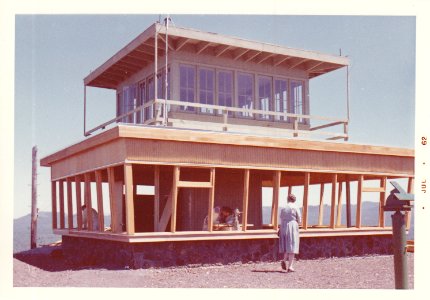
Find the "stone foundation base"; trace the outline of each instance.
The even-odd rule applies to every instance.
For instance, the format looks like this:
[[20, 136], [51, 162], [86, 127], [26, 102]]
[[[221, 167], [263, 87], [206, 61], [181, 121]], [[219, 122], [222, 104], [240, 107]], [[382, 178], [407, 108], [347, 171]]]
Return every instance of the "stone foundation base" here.
[[[127, 243], [75, 237], [63, 236], [62, 243], [63, 253], [69, 262], [87, 265], [109, 266], [116, 268], [154, 268], [178, 266], [193, 266], [210, 265], [264, 261], [277, 261], [283, 256], [278, 253], [278, 239], [231, 240], [207, 241], [144, 243]], [[310, 259], [328, 257], [337, 257], [376, 254], [392, 254], [392, 235], [382, 235], [380, 236], [361, 236], [301, 238], [300, 243], [300, 253], [296, 259]]]

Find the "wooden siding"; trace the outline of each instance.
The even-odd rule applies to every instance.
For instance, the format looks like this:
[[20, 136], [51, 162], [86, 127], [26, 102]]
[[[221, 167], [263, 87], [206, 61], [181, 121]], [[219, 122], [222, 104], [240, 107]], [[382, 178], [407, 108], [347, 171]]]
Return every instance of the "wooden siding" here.
[[52, 166], [52, 180], [58, 180], [126, 162], [151, 164], [211, 166], [233, 168], [302, 171], [347, 174], [355, 174], [411, 177], [414, 173], [414, 151], [408, 149], [326, 142], [307, 141], [288, 139], [184, 130], [153, 128], [134, 126], [119, 126], [100, 135], [92, 137], [82, 142], [62, 150], [42, 159], [41, 166]]

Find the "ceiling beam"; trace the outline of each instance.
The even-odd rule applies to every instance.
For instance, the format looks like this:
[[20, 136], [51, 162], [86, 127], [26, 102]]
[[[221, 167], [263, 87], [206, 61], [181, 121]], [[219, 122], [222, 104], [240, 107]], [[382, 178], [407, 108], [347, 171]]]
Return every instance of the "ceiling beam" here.
[[201, 42], [196, 45], [196, 54], [200, 54], [201, 53], [211, 45], [211, 43], [207, 42]]
[[239, 48], [235, 50], [234, 51], [233, 59], [236, 60], [237, 60], [249, 51], [249, 49]]
[[184, 39], [180, 39], [176, 42], [175, 49], [173, 50], [178, 51], [189, 41], [191, 40], [188, 38], [182, 38]]
[[307, 72], [312, 72], [310, 71], [314, 70], [321, 65], [325, 63], [326, 62], [317, 61], [312, 64], [313, 63], [307, 63], [305, 67]]
[[[162, 36], [164, 35], [158, 34], [158, 36], [163, 42], [164, 49], [165, 49], [166, 39]], [[172, 43], [168, 43], [168, 48], [173, 51], [175, 50], [171, 44]], [[160, 43], [159, 44], [160, 46]]]
[[249, 62], [250, 61], [256, 57], [261, 53], [263, 52], [261, 51], [257, 51], [253, 54], [248, 54], [246, 58], [245, 57], [245, 62]]
[[305, 62], [309, 60], [306, 58], [302, 59], [299, 59], [297, 62], [290, 65], [287, 67], [290, 69], [296, 68], [296, 67]]
[[233, 46], [225, 45], [221, 45], [215, 48], [215, 56], [218, 57], [220, 56], [232, 47]]
[[287, 56], [277, 56], [273, 58], [273, 66], [276, 67], [278, 66], [284, 62], [292, 58], [293, 57]]
[[259, 64], [265, 61], [271, 57], [272, 57], [276, 54], [272, 53], [267, 53], [269, 54], [263, 54], [262, 57], [257, 60], [256, 63]]

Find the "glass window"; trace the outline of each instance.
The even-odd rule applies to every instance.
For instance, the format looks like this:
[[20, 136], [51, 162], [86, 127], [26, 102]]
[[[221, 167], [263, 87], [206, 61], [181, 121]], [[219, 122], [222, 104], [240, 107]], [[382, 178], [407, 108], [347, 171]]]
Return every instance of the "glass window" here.
[[[221, 106], [232, 107], [233, 105], [233, 73], [230, 71], [219, 71], [218, 74], [218, 105]], [[229, 112], [229, 115], [232, 115], [232, 112]], [[222, 111], [219, 111], [220, 114], [222, 114]]]
[[[238, 104], [239, 108], [248, 109], [253, 109], [254, 107], [253, 103], [254, 95], [253, 91], [254, 89], [253, 78], [253, 74], [239, 73], [238, 76]], [[253, 115], [252, 113], [248, 112], [242, 112], [238, 115], [244, 117], [252, 117]]]
[[[290, 83], [290, 91], [291, 95], [290, 100], [290, 112], [296, 114], [304, 114], [303, 99], [304, 95], [303, 90], [303, 81], [291, 80]], [[302, 123], [304, 122], [304, 118], [299, 118], [298, 121]]]
[[[195, 70], [194, 66], [180, 65], [180, 101], [187, 102], [195, 102], [195, 80], [196, 82], [195, 74]], [[181, 109], [183, 110], [190, 111], [194, 111], [194, 107], [183, 106]]]
[[[146, 104], [147, 103], [146, 92], [146, 86], [145, 81], [141, 82], [140, 82], [138, 86], [138, 106], [141, 106]], [[140, 110], [140, 111], [136, 113], [136, 123], [140, 124], [145, 122], [144, 114], [144, 110]]]
[[[258, 78], [258, 89], [259, 93], [258, 97], [259, 103], [259, 109], [262, 110], [266, 111], [270, 111], [270, 103], [272, 96], [272, 86], [271, 88], [272, 81], [270, 77], [266, 77], [260, 76]], [[270, 115], [262, 114], [260, 116], [261, 119], [270, 119]]]
[[[146, 88], [146, 103], [147, 103], [154, 100], [155, 94], [155, 86], [154, 79], [155, 78], [151, 77], [147, 79]], [[153, 113], [153, 105], [152, 105], [144, 109], [144, 120], [146, 121], [150, 119], [154, 118]]]
[[[214, 71], [209, 69], [200, 69], [199, 72], [199, 102], [202, 104], [208, 104], [213, 105], [214, 103], [214, 85], [215, 87], [214, 78]], [[203, 113], [208, 113], [213, 114], [214, 110], [212, 109], [202, 108], [199, 110]]]
[[[287, 99], [287, 81], [285, 80], [275, 80], [275, 112], [281, 112], [286, 113], [288, 112]], [[275, 120], [278, 120], [287, 121], [287, 117], [281, 116], [275, 116]]]
[[[131, 111], [135, 109], [136, 107], [136, 85], [132, 85], [124, 87], [123, 88], [122, 97], [119, 98], [119, 115], [121, 115]], [[121, 118], [121, 122], [130, 123], [134, 123], [134, 114]]]

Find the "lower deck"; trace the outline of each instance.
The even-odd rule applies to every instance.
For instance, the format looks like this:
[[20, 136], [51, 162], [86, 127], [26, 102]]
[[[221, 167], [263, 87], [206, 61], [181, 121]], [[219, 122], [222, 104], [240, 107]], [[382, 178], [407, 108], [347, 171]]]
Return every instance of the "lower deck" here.
[[[301, 237], [320, 237], [370, 235], [374, 236], [391, 234], [391, 223], [383, 209], [386, 197], [391, 189], [390, 180], [398, 181], [409, 193], [413, 191], [414, 158], [412, 150], [382, 147], [322, 142], [313, 142], [171, 129], [119, 126], [42, 159], [41, 165], [51, 167], [53, 232], [65, 236], [93, 238], [131, 243], [206, 240], [253, 239], [277, 239], [279, 209], [286, 204], [286, 196], [291, 193], [295, 194], [302, 213]], [[214, 207], [228, 207], [238, 211], [237, 221], [239, 226], [234, 230], [225, 224], [217, 224]], [[202, 225], [207, 218], [207, 229]]]

